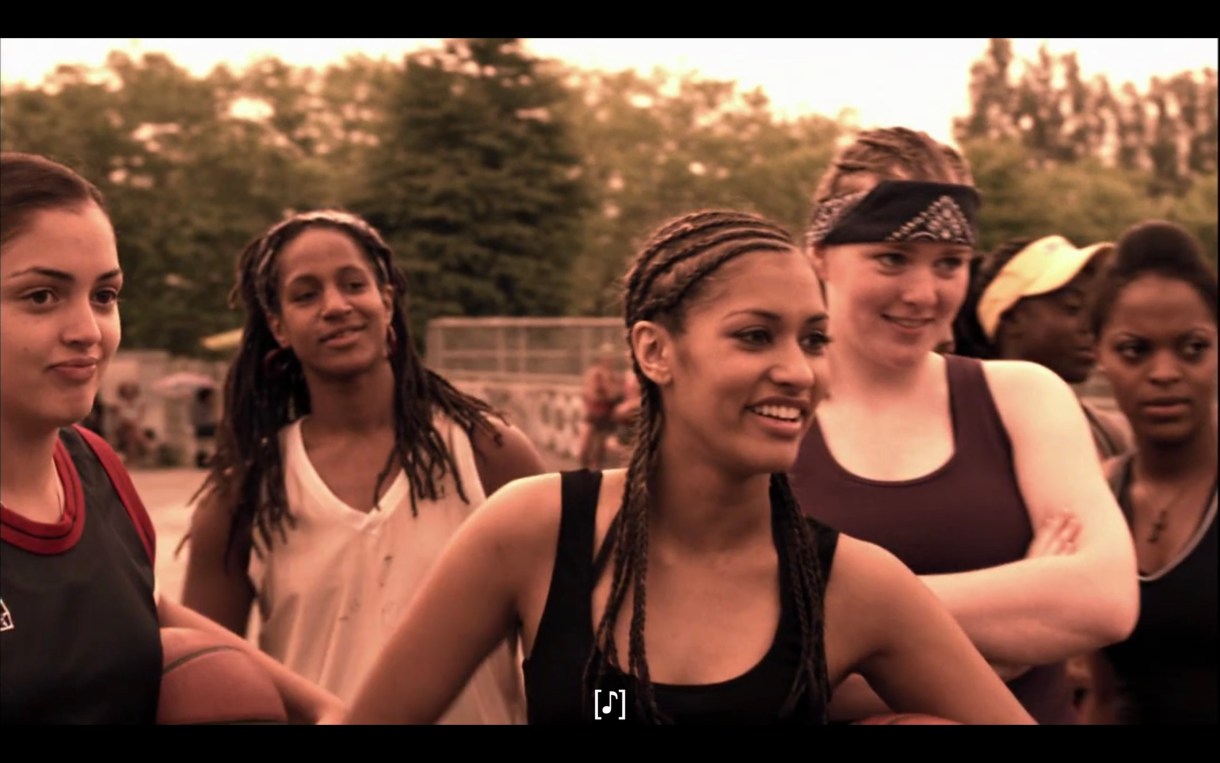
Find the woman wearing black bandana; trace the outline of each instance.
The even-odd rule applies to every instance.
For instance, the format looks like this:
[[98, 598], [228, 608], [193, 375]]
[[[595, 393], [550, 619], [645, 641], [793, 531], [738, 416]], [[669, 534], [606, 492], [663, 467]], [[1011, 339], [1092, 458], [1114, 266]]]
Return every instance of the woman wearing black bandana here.
[[[805, 512], [851, 535], [885, 547], [913, 569], [949, 609], [1039, 723], [1075, 723], [1063, 661], [1070, 656], [1123, 639], [1134, 626], [1138, 604], [1134, 553], [1119, 511], [1094, 456], [1088, 427], [1072, 390], [1048, 369], [1028, 362], [982, 361], [934, 353], [965, 297], [969, 263], [974, 256], [979, 198], [965, 162], [956, 151], [905, 127], [866, 131], [838, 157], [817, 186], [807, 242], [825, 289], [835, 345], [830, 348], [831, 388], [794, 465], [793, 489]], [[847, 720], [884, 710], [865, 682], [856, 679], [840, 687], [831, 712]]]

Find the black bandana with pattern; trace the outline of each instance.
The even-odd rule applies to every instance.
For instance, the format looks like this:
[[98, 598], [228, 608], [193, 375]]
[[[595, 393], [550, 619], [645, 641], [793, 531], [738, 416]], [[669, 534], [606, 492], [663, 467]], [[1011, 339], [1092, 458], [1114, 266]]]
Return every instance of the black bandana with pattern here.
[[873, 189], [833, 198], [815, 205], [806, 237], [807, 245], [928, 241], [975, 246], [977, 241], [977, 216], [980, 200], [978, 192], [971, 186], [931, 182], [886, 180], [879, 183]]

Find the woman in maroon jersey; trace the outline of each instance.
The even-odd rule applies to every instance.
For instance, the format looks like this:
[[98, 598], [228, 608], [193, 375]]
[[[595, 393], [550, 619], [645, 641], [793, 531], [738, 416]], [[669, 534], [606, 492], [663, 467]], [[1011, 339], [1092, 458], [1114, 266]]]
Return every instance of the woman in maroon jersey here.
[[[256, 656], [258, 652], [216, 624], [154, 593], [154, 527], [118, 458], [100, 437], [77, 425], [90, 411], [104, 372], [120, 341], [118, 298], [123, 282], [114, 233], [101, 192], [70, 169], [37, 155], [0, 153], [0, 515], [0, 644], [0, 715], [5, 723], [152, 723], [156, 716], [162, 665], [160, 626], [203, 628]], [[259, 658], [272, 676], [293, 719], [311, 721], [336, 708], [337, 700], [267, 658]]]

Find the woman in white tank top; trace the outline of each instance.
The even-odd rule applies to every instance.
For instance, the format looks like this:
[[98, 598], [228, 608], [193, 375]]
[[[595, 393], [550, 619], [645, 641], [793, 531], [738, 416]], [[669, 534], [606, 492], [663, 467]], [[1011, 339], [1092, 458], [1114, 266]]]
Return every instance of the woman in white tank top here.
[[[241, 252], [236, 289], [247, 311], [242, 346], [228, 374], [216, 456], [191, 525], [191, 550], [183, 596], [186, 604], [244, 635], [255, 599], [259, 602], [259, 646], [294, 670], [349, 700], [405, 607], [451, 535], [485, 497], [507, 481], [544, 471], [539, 455], [526, 438], [482, 401], [461, 393], [424, 366], [414, 349], [405, 310], [405, 279], [380, 235], [363, 220], [344, 211], [297, 213], [267, 230]], [[517, 723], [524, 716], [514, 644], [505, 643], [495, 650], [455, 700], [442, 723]]]

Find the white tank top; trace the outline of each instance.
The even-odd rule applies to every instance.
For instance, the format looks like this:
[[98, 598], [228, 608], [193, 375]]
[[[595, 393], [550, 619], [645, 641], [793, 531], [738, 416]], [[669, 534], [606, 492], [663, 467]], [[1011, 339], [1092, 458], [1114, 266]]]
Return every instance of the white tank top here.
[[[280, 432], [287, 503], [296, 519], [285, 541], [277, 539], [270, 552], [251, 553], [249, 574], [256, 591], [260, 615], [259, 646], [294, 671], [336, 694], [346, 702], [351, 702], [415, 592], [457, 528], [485, 498], [470, 443], [464, 431], [440, 415], [435, 422], [456, 463], [469, 504], [459, 497], [452, 474], [445, 475], [438, 500], [417, 500], [418, 516], [412, 516], [407, 475], [400, 473], [375, 510], [363, 513], [337, 499], [313, 468], [303, 444], [299, 419]], [[515, 646], [500, 645], [477, 671], [440, 722], [452, 724], [511, 724], [524, 722], [524, 701]]]

